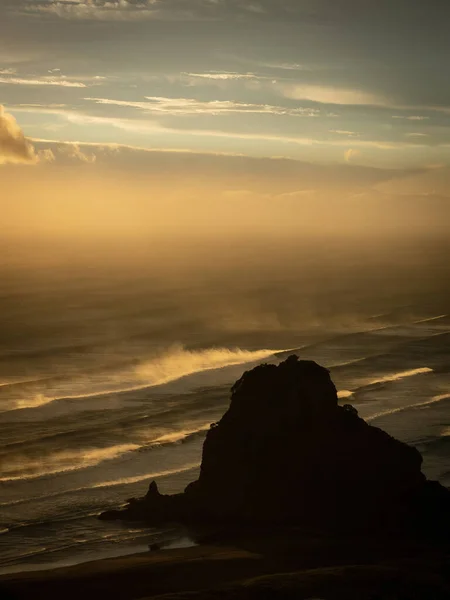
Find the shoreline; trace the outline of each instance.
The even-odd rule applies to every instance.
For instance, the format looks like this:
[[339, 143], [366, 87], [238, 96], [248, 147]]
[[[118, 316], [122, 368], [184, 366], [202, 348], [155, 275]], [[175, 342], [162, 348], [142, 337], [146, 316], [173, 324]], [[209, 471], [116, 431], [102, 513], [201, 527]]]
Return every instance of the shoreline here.
[[[229, 538], [186, 548], [169, 549], [139, 553], [46, 570], [23, 572], [0, 576], [0, 597], [23, 599], [41, 597], [51, 600], [89, 598], [107, 598], [111, 600], [143, 599], [168, 594], [181, 598], [188, 592], [190, 598], [210, 598], [208, 590], [214, 590], [215, 597], [260, 597], [261, 588], [275, 592], [286, 587], [299, 593], [311, 594], [304, 597], [324, 597], [334, 590], [333, 598], [366, 598], [364, 594], [377, 588], [424, 590], [424, 595], [417, 594], [414, 598], [445, 598], [450, 592], [450, 557], [448, 549], [412, 543], [405, 540], [307, 537], [295, 532], [273, 532], [237, 533]], [[352, 590], [360, 594], [353, 597]]]
[[[43, 563], [27, 563], [11, 565], [11, 568], [5, 567], [0, 567], [0, 582], [2, 577], [13, 576], [19, 577], [23, 574], [46, 572], [52, 572], [56, 570], [68, 568], [79, 567], [103, 561], [123, 558], [146, 554], [151, 552], [150, 548], [151, 544], [145, 543], [139, 543], [136, 539], [136, 544], [128, 549], [124, 548], [116, 551], [112, 550], [101, 553], [94, 557], [94, 552], [84, 558], [75, 558], [59, 559], [53, 563], [49, 562]], [[180, 534], [178, 537], [159, 544], [161, 551], [194, 547], [198, 545], [194, 540], [185, 535]]]

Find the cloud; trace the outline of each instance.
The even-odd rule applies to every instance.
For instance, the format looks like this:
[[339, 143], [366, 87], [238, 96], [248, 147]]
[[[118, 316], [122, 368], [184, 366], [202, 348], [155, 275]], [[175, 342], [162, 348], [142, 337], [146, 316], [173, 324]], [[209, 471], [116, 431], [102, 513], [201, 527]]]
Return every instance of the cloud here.
[[17, 0], [19, 7], [14, 7], [14, 11], [27, 15], [39, 14], [54, 16], [63, 19], [125, 21], [137, 21], [158, 19], [183, 21], [191, 19], [207, 21], [223, 18], [241, 18], [246, 15], [250, 18], [267, 18], [273, 10], [273, 0], [265, 0], [257, 3], [238, 0]]
[[427, 116], [423, 116], [415, 115], [409, 116], [393, 115], [392, 118], [395, 119], [402, 119], [406, 120], [417, 121], [427, 120], [430, 118]]
[[196, 78], [217, 80], [221, 81], [232, 80], [240, 80], [257, 79], [259, 78], [256, 74], [252, 73], [224, 72], [218, 71], [210, 71], [212, 72], [198, 73], [193, 73], [183, 72], [182, 75], [187, 77]]
[[[340, 164], [315, 164], [305, 160], [280, 157], [256, 157], [228, 152], [198, 151], [175, 148], [147, 148], [124, 144], [111, 143], [59, 142], [46, 139], [33, 139], [36, 148], [51, 149], [57, 159], [66, 162], [64, 158], [77, 157], [81, 154], [91, 157], [91, 161], [79, 160], [75, 161], [81, 166], [93, 161], [92, 157], [96, 156], [96, 168], [109, 167], [115, 172], [123, 169], [128, 172], [141, 171], [148, 176], [169, 172], [182, 172], [187, 175], [196, 170], [207, 169], [214, 179], [219, 172], [228, 182], [225, 189], [229, 191], [255, 191], [269, 193], [268, 180], [277, 179], [278, 183], [275, 192], [279, 194], [291, 192], [297, 196], [312, 194], [321, 189], [358, 188], [362, 185], [372, 186], [380, 182], [408, 177], [420, 171], [416, 169], [405, 169], [377, 168], [353, 164], [344, 170]], [[229, 180], [231, 172], [236, 172], [236, 178]], [[166, 184], [171, 186], [173, 182], [171, 177]]]
[[101, 20], [129, 20], [138, 21], [143, 19], [154, 18], [159, 14], [159, 0], [43, 0], [37, 3], [29, 1], [24, 2], [19, 12], [27, 14], [42, 14], [53, 15], [63, 19], [75, 19], [84, 20], [88, 19]]
[[48, 148], [45, 148], [38, 151], [39, 162], [43, 162], [48, 163], [53, 163], [56, 159], [56, 157], [52, 149]]
[[68, 80], [62, 77], [48, 76], [33, 79], [29, 78], [7, 77], [0, 76], [0, 84], [22, 85], [31, 86], [56, 86], [74, 88], [86, 88], [87, 86], [81, 82]]
[[[238, 128], [202, 128], [178, 127], [174, 124], [169, 125], [161, 122], [158, 118], [133, 118], [129, 116], [100, 116], [68, 108], [54, 108], [42, 106], [30, 107], [18, 105], [10, 109], [19, 112], [33, 112], [56, 115], [73, 124], [81, 126], [98, 125], [104, 127], [113, 127], [125, 132], [141, 136], [158, 135], [174, 141], [174, 149], [177, 143], [177, 136], [200, 138], [209, 138], [271, 142], [314, 148], [348, 148], [349, 139], [340, 136], [330, 139], [320, 139], [316, 137], [260, 131], [243, 131]], [[118, 101], [99, 98], [85, 98], [95, 102], [142, 109], [150, 113], [152, 117], [167, 116], [198, 115], [202, 113], [195, 104], [180, 102], [187, 99], [171, 99], [168, 106], [164, 99], [156, 98], [157, 109], [152, 113], [148, 108], [151, 102]], [[375, 139], [363, 139], [355, 136], [350, 143], [355, 147], [391, 151], [410, 150], [429, 146], [405, 141], [394, 141]], [[234, 103], [226, 102], [221, 112], [216, 104], [214, 111], [210, 107], [204, 114], [210, 115], [237, 112], [247, 113], [258, 112], [269, 112], [251, 108], [259, 105], [238, 105], [239, 108], [234, 107]], [[284, 112], [268, 114], [289, 114], [290, 109], [280, 108]], [[306, 109], [305, 116], [315, 116], [314, 112], [309, 114], [310, 109]], [[185, 141], [179, 150], [186, 150]], [[232, 154], [240, 154], [244, 152], [239, 149]], [[243, 106], [250, 106], [249, 110], [242, 110]], [[214, 103], [199, 103], [207, 105]], [[177, 106], [172, 105], [172, 100]], [[300, 112], [297, 116], [302, 116]]]
[[360, 155], [360, 150], [354, 149], [348, 149], [344, 154], [345, 161], [348, 163], [352, 162], [354, 158]]
[[84, 152], [80, 147], [79, 143], [65, 143], [67, 144], [60, 145], [57, 149], [57, 153], [64, 158], [68, 158], [69, 160], [73, 160], [78, 161], [82, 163], [95, 163], [97, 158], [96, 154], [93, 152]]
[[146, 97], [146, 101], [141, 102], [137, 101], [125, 101], [101, 98], [84, 98], [98, 104], [119, 106], [139, 109], [154, 113], [166, 113], [172, 115], [196, 115], [205, 114], [214, 115], [235, 113], [248, 114], [252, 113], [303, 117], [315, 117], [321, 112], [317, 109], [305, 108], [291, 108], [266, 104], [243, 103], [230, 101], [202, 101], [186, 98]]
[[389, 106], [388, 101], [380, 96], [370, 93], [355, 89], [340, 88], [331, 86], [309, 85], [300, 85], [295, 84], [291, 85], [283, 85], [281, 89], [284, 96], [292, 99], [301, 100], [306, 100], [326, 104], [349, 105]]
[[64, 162], [68, 159], [70, 162], [74, 161], [82, 163], [94, 163], [97, 159], [95, 152], [82, 150], [79, 144], [70, 142], [61, 144], [56, 144], [53, 142], [45, 142], [45, 147], [36, 140], [31, 141], [25, 137], [14, 117], [5, 111], [3, 106], [0, 104], [0, 165], [9, 164], [29, 164], [33, 165], [38, 164], [53, 163], [61, 160]]
[[330, 130], [329, 129], [330, 133], [334, 133], [339, 135], [343, 135], [353, 137], [353, 136], [357, 136], [361, 135], [357, 132], [350, 131], [346, 130]]
[[0, 104], [0, 164], [11, 163], [33, 164], [37, 163], [39, 159], [31, 142], [26, 139], [22, 131], [13, 116], [5, 112], [4, 107]]

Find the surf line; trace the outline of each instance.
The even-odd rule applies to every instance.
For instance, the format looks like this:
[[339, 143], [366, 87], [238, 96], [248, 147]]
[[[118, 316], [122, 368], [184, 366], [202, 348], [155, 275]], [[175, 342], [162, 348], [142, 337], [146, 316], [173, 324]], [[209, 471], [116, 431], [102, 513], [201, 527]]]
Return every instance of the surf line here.
[[405, 406], [381, 412], [374, 415], [370, 416], [365, 419], [367, 421], [371, 421], [378, 418], [405, 411], [409, 410], [428, 406], [446, 399], [450, 398], [450, 394], [442, 394], [444, 395], [435, 396], [431, 399], [427, 401], [410, 405]]
[[[56, 396], [47, 396], [38, 393], [33, 399], [20, 399], [15, 401], [15, 405], [0, 412], [9, 412], [27, 409], [38, 409], [51, 403], [61, 401], [83, 400], [93, 398], [98, 399], [104, 397], [160, 387], [186, 377], [210, 371], [254, 363], [291, 350], [268, 349], [254, 350], [243, 350], [239, 348], [211, 348], [198, 351], [190, 351], [182, 348], [178, 350], [174, 350], [140, 365], [132, 374], [137, 379], [135, 384], [117, 387], [80, 394], [64, 394]], [[172, 368], [172, 362], [176, 367]]]
[[426, 323], [427, 322], [438, 320], [445, 318], [449, 315], [446, 314], [441, 315], [422, 319], [414, 322], [414, 324]]
[[426, 367], [422, 367], [420, 368], [407, 370], [395, 373], [381, 377], [377, 379], [372, 380], [354, 390], [341, 390], [337, 392], [338, 399], [343, 399], [348, 398], [354, 396], [358, 392], [364, 389], [377, 384], [382, 383], [387, 383], [397, 381], [405, 378], [414, 376], [433, 372], [433, 369]]

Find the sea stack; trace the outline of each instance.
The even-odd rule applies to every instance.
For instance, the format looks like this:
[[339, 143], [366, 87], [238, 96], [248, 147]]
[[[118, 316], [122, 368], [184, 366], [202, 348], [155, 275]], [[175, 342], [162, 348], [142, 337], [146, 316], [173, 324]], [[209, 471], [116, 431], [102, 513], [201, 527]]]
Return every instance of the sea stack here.
[[395, 530], [415, 534], [443, 535], [450, 530], [450, 492], [438, 483], [427, 481], [421, 470], [422, 457], [416, 449], [395, 439], [380, 429], [366, 423], [351, 405], [338, 405], [337, 392], [328, 370], [311, 361], [301, 360], [294, 354], [278, 365], [263, 364], [245, 373], [232, 387], [230, 407], [219, 422], [212, 425], [204, 442], [201, 469], [199, 479], [188, 485], [184, 493], [170, 496], [160, 494], [155, 482], [151, 483], [147, 495], [140, 499], [133, 499], [124, 510], [103, 512], [102, 518], [146, 521], [150, 523], [177, 521], [184, 523], [203, 521], [255, 524], [294, 524], [318, 532], [341, 531]]

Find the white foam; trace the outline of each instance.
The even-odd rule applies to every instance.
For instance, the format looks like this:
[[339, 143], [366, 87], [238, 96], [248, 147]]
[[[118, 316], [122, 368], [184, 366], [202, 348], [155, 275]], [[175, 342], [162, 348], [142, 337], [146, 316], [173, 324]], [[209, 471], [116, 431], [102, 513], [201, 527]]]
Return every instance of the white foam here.
[[0, 478], [0, 482], [36, 479], [41, 477], [70, 472], [98, 465], [102, 462], [116, 458], [128, 452], [136, 450], [141, 447], [135, 444], [122, 444], [106, 448], [93, 448], [76, 451], [62, 451], [48, 457], [48, 459], [24, 459], [22, 463], [13, 463], [8, 465], [8, 470], [2, 472], [4, 476]]
[[366, 418], [365, 420], [370, 421], [382, 417], [409, 410], [428, 406], [441, 401], [447, 398], [450, 398], [450, 394], [445, 394], [443, 395], [435, 396], [429, 400], [424, 402], [413, 404], [384, 411], [377, 413]]
[[341, 390], [337, 392], [338, 399], [345, 399], [350, 397], [354, 395], [354, 392], [350, 390]]
[[211, 423], [205, 424], [198, 428], [194, 429], [182, 430], [169, 433], [163, 435], [159, 437], [152, 441], [152, 444], [157, 445], [162, 444], [175, 443], [181, 441], [194, 434], [206, 431], [210, 429]]
[[380, 383], [384, 383], [391, 382], [418, 375], [433, 372], [433, 369], [426, 367], [420, 367], [422, 368], [413, 369], [402, 371], [388, 375], [369, 381], [364, 385], [368, 386]]
[[139, 365], [136, 369], [136, 373], [139, 378], [146, 381], [148, 385], [161, 385], [189, 375], [215, 369], [257, 361], [268, 357], [276, 353], [288, 350], [263, 349], [254, 351], [243, 350], [238, 348], [233, 349], [223, 348], [212, 348], [204, 350], [192, 351], [180, 347], [173, 349], [168, 353]]
[[42, 394], [37, 394], [33, 397], [28, 399], [20, 399], [15, 401], [15, 405], [13, 410], [31, 408], [37, 408], [53, 402], [56, 398], [49, 398]]
[[0, 388], [14, 386], [23, 384], [39, 382], [44, 380], [47, 378], [35, 378], [33, 379], [22, 379], [10, 381], [6, 381], [0, 382]]
[[447, 317], [449, 315], [445, 314], [443, 315], [435, 316], [419, 320], [414, 322], [416, 324], [424, 323], [442, 319]]
[[433, 398], [433, 400], [437, 402], [442, 400], [449, 399], [450, 397], [450, 393], [446, 393], [444, 394], [438, 395]]
[[[142, 390], [152, 387], [166, 384], [190, 375], [221, 368], [260, 361], [277, 353], [290, 351], [275, 349], [248, 350], [221, 348], [212, 348], [201, 350], [188, 350], [181, 346], [175, 346], [165, 353], [143, 362], [132, 370], [117, 373], [113, 376], [108, 376], [99, 391], [97, 382], [82, 381], [82, 388], [90, 390], [79, 394], [67, 393], [62, 390], [55, 390], [56, 394], [50, 395], [39, 393], [30, 398], [17, 399], [10, 410], [38, 408], [53, 402], [63, 400], [79, 400], [91, 398], [99, 398], [112, 394], [117, 394]], [[77, 386], [77, 382], [71, 381], [70, 385], [72, 389]]]
[[338, 368], [346, 366], [349, 366], [369, 359], [370, 358], [374, 358], [371, 356], [366, 356], [358, 358], [339, 363], [336, 363], [328, 366], [329, 369]]

